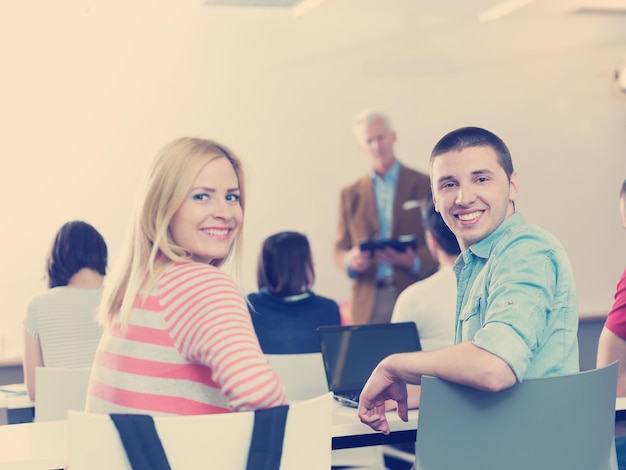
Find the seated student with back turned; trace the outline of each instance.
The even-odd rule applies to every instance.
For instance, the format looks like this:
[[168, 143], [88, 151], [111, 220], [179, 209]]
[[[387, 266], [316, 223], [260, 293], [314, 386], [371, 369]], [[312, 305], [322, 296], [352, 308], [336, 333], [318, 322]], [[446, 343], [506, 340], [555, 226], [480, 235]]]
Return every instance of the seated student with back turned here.
[[73, 368], [82, 368], [91, 367], [102, 330], [95, 317], [102, 293], [102, 287], [107, 265], [107, 246], [103, 237], [93, 226], [83, 221], [76, 220], [65, 223], [57, 232], [46, 261], [48, 286], [49, 290], [42, 294], [34, 297], [29, 304], [24, 321], [24, 377], [30, 399], [35, 401], [35, 383], [36, 369], [39, 366]]
[[191, 415], [262, 409], [287, 404], [284, 386], [263, 355], [253, 328], [243, 295], [230, 277], [220, 269], [242, 239], [241, 233], [245, 200], [244, 177], [240, 160], [230, 151], [214, 141], [195, 138], [179, 138], [166, 145], [157, 155], [138, 196], [122, 258], [107, 281], [99, 314], [106, 327], [96, 353], [87, 394], [86, 411], [100, 413], [131, 413]]
[[456, 279], [453, 269], [454, 264], [460, 252], [459, 244], [454, 234], [445, 223], [442, 217], [435, 209], [431, 194], [422, 201], [421, 207], [426, 243], [434, 259], [438, 261], [439, 267], [436, 273], [425, 279], [412, 284], [400, 294], [393, 311], [392, 322], [399, 322], [412, 321], [416, 323], [420, 337], [421, 349], [425, 351], [443, 348], [454, 344], [456, 297]]
[[578, 343], [577, 338], [578, 312], [573, 273], [564, 249], [554, 236], [534, 225], [527, 224], [515, 208], [519, 182], [508, 149], [500, 138], [485, 129], [466, 127], [450, 132], [436, 144], [430, 158], [430, 173], [435, 207], [457, 238], [462, 251], [454, 267], [458, 283], [457, 321], [454, 345], [443, 349], [391, 355], [382, 361], [372, 373], [361, 394], [358, 413], [362, 422], [387, 435], [390, 430], [385, 414], [385, 399], [396, 401], [400, 419], [407, 420], [407, 397], [406, 384], [420, 384], [422, 375], [428, 375], [495, 393], [527, 378], [576, 373], [579, 369]]
[[[619, 364], [617, 396], [626, 396], [626, 268], [618, 282], [613, 305], [607, 317], [599, 339], [597, 357], [597, 367], [603, 367], [619, 359]], [[620, 209], [623, 226], [626, 228], [626, 179], [622, 185], [620, 193]]]
[[[422, 201], [421, 207], [426, 243], [434, 259], [438, 261], [439, 266], [438, 271], [426, 279], [416, 282], [401, 293], [394, 308], [391, 321], [396, 322], [412, 321], [416, 323], [420, 337], [421, 349], [427, 351], [444, 348], [454, 344], [456, 300], [456, 279], [453, 269], [454, 264], [460, 252], [458, 241], [441, 216], [435, 209], [431, 194]], [[407, 389], [408, 395], [407, 402], [410, 409], [419, 407], [421, 386], [408, 384]], [[395, 408], [395, 402], [390, 400], [387, 406], [389, 410]]]
[[339, 307], [334, 300], [317, 295], [311, 289], [315, 276], [309, 241], [305, 235], [295, 232], [281, 232], [270, 236], [264, 241], [258, 261], [257, 278], [259, 292], [248, 294], [251, 318], [263, 352], [271, 354], [290, 354], [320, 352], [320, 344], [316, 328], [325, 325], [340, 325]]

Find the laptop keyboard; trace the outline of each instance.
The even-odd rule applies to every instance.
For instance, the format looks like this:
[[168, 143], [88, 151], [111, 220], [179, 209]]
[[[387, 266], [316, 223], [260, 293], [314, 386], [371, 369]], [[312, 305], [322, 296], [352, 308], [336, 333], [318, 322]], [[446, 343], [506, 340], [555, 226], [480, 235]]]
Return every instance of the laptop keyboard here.
[[359, 391], [348, 391], [344, 392], [339, 392], [338, 395], [358, 403], [360, 395]]

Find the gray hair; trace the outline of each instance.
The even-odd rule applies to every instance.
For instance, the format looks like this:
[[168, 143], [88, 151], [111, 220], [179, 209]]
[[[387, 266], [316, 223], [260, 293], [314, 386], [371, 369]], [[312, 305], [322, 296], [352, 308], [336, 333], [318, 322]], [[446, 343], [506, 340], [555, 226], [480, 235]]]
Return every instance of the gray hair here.
[[354, 119], [353, 124], [353, 132], [358, 136], [358, 131], [362, 125], [378, 120], [382, 120], [386, 127], [390, 130], [392, 129], [391, 125], [391, 121], [387, 114], [374, 110], [369, 109], [361, 111]]

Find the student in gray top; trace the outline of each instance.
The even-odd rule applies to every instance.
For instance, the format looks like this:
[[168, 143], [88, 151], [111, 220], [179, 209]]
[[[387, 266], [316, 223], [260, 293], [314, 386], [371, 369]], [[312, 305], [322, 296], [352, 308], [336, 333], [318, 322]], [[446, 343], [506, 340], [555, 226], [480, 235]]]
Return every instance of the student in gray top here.
[[31, 400], [35, 400], [35, 371], [37, 366], [82, 368], [91, 366], [101, 334], [101, 328], [94, 317], [101, 298], [103, 282], [107, 267], [107, 246], [101, 234], [91, 225], [83, 221], [75, 220], [66, 223], [58, 230], [46, 261], [48, 285], [49, 290], [33, 298], [29, 304], [24, 322], [24, 375], [27, 388]]

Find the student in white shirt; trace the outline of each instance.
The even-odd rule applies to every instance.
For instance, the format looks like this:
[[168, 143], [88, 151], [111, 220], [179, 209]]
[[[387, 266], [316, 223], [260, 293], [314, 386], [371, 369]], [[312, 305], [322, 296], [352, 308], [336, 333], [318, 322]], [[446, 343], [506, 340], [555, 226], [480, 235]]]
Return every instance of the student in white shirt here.
[[412, 321], [416, 323], [419, 333], [422, 350], [428, 351], [454, 345], [456, 299], [456, 278], [452, 268], [461, 250], [455, 236], [445, 223], [439, 213], [435, 211], [431, 195], [422, 200], [422, 218], [425, 230], [425, 237], [426, 243], [433, 257], [440, 264], [437, 272], [425, 279], [414, 283], [401, 293], [395, 305], [392, 316], [392, 322], [401, 322]]

